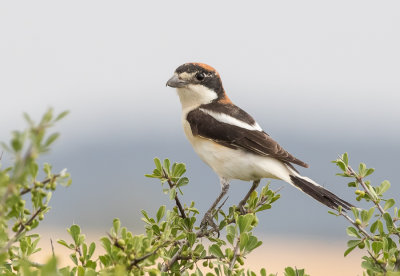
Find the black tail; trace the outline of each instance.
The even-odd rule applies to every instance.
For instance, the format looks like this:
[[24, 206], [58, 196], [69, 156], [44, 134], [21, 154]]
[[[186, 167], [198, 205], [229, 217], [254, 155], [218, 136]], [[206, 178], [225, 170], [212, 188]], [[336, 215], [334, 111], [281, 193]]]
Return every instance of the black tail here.
[[316, 185], [298, 176], [290, 175], [293, 184], [304, 192], [323, 204], [330, 208], [337, 210], [340, 205], [344, 209], [349, 210], [353, 205], [341, 199], [337, 196], [324, 188], [322, 186]]

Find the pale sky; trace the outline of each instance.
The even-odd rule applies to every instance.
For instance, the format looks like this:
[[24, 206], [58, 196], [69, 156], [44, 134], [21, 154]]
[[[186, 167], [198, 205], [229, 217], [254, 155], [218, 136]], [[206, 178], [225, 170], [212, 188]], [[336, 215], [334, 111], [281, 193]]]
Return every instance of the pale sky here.
[[[1, 95], [0, 140], [9, 140], [11, 130], [23, 127], [22, 113], [27, 112], [37, 119], [49, 105], [60, 111], [67, 109], [72, 112], [58, 127], [62, 137], [43, 161], [50, 159], [60, 169], [67, 167], [72, 172], [74, 183], [68, 190], [56, 191], [48, 224], [66, 227], [74, 221], [89, 226], [109, 227], [113, 217], [120, 216], [130, 227], [139, 224], [140, 208], [151, 209], [168, 202], [159, 185], [142, 176], [152, 170], [152, 158], [157, 156], [188, 163], [191, 183], [186, 189], [186, 202], [199, 201], [199, 207], [204, 211], [220, 190], [216, 175], [199, 160], [185, 139], [180, 124], [180, 104], [175, 92], [164, 85], [179, 64], [191, 61], [208, 63], [217, 69], [222, 77], [225, 89], [232, 100], [255, 117], [260, 125], [289, 151], [312, 166], [304, 173], [348, 200], [352, 200], [353, 192], [345, 188], [345, 181], [334, 176], [337, 171], [329, 161], [348, 150], [355, 163], [363, 161], [377, 169], [376, 181], [388, 179], [395, 183], [399, 164], [400, 114], [400, 22], [398, 1], [285, 1], [202, 1], [7, 1], [0, 2], [0, 91]], [[272, 212], [262, 216], [262, 220], [272, 220], [271, 224], [261, 223], [261, 230], [281, 233], [312, 234], [344, 236], [345, 221], [326, 215], [327, 209], [282, 182], [274, 182], [276, 187], [287, 186], [282, 191], [282, 198]], [[235, 182], [230, 193], [231, 204], [250, 188], [248, 183]], [[204, 190], [211, 191], [204, 200]], [[284, 214], [288, 220], [280, 220]]]

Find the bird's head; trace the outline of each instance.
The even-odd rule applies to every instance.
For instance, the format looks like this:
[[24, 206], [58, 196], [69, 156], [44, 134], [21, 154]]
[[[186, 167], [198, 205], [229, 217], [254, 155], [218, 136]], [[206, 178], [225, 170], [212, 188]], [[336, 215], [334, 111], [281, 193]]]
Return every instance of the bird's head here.
[[176, 69], [173, 76], [169, 79], [166, 85], [177, 89], [183, 108], [194, 108], [203, 104], [207, 104], [216, 101], [220, 101], [224, 103], [231, 103], [231, 102], [225, 93], [220, 76], [216, 70], [210, 66], [202, 63], [185, 63]]

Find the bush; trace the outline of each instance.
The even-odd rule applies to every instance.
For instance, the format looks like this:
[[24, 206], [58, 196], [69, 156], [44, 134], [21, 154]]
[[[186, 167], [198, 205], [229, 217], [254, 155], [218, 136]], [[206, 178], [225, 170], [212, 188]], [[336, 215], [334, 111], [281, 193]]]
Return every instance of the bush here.
[[[0, 168], [0, 274], [5, 275], [154, 275], [235, 275], [257, 275], [254, 271], [244, 270], [245, 257], [262, 244], [253, 232], [258, 223], [257, 213], [268, 211], [280, 195], [266, 184], [259, 193], [255, 191], [250, 194], [245, 205], [240, 208], [235, 205], [229, 207], [219, 206], [213, 214], [217, 227], [199, 227], [202, 218], [193, 201], [189, 204], [184, 204], [182, 200], [184, 186], [188, 185], [189, 180], [185, 175], [186, 169], [183, 163], [171, 163], [168, 159], [162, 160], [154, 159], [155, 169], [147, 177], [158, 179], [162, 183], [163, 191], [176, 204], [170, 211], [165, 206], [160, 206], [154, 217], [142, 210], [145, 225], [144, 234], [134, 235], [115, 218], [110, 232], [99, 241], [106, 252], [95, 258], [96, 243], [87, 244], [79, 226], [73, 224], [68, 230], [72, 241], [58, 240], [58, 243], [70, 249], [73, 266], [59, 268], [55, 256], [45, 264], [33, 263], [30, 259], [33, 254], [41, 249], [37, 247], [39, 235], [32, 233], [50, 209], [49, 204], [52, 192], [56, 190], [59, 184], [67, 186], [71, 183], [70, 175], [64, 170], [57, 173], [52, 172], [51, 165], [45, 163], [42, 167], [45, 176], [39, 180], [39, 166], [36, 161], [39, 155], [48, 151], [50, 146], [58, 137], [57, 133], [47, 135], [47, 130], [68, 113], [64, 112], [53, 119], [53, 110], [49, 110], [37, 125], [25, 114], [29, 127], [23, 132], [14, 132], [10, 145], [3, 144], [4, 149], [15, 162], [5, 169]], [[332, 215], [345, 217], [352, 225], [346, 231], [350, 238], [345, 256], [358, 247], [365, 252], [362, 264], [366, 275], [398, 275], [400, 263], [398, 248], [399, 228], [395, 225], [400, 216], [400, 211], [394, 207], [395, 201], [391, 199], [384, 199], [382, 194], [390, 188], [390, 183], [386, 180], [378, 186], [372, 186], [365, 178], [374, 172], [361, 163], [357, 172], [350, 168], [347, 153], [334, 162], [342, 171], [341, 176], [351, 178], [348, 186], [356, 189], [355, 193], [358, 201], [366, 201], [373, 206], [369, 209], [352, 208], [353, 218], [340, 208], [335, 212], [329, 211]], [[287, 267], [283, 273], [287, 276], [306, 275], [304, 270]], [[267, 275], [266, 269], [262, 269], [258, 275]]]

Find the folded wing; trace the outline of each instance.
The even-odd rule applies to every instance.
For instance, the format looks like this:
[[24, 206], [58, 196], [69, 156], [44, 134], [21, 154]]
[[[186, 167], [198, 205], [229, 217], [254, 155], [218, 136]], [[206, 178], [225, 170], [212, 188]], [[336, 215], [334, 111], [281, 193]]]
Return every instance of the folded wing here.
[[[187, 114], [187, 120], [191, 127], [192, 133], [194, 136], [198, 136], [215, 141], [215, 142], [230, 148], [239, 149], [254, 153], [260, 155], [273, 157], [289, 165], [291, 163], [299, 165], [303, 167], [308, 167], [308, 164], [296, 158], [285, 150], [274, 140], [270, 136], [260, 129], [258, 125], [254, 125], [246, 124], [246, 121], [242, 121], [235, 123], [240, 119], [233, 117], [231, 121], [224, 112], [223, 117], [203, 108], [197, 108]], [[250, 116], [246, 114], [248, 116], [255, 122]]]

